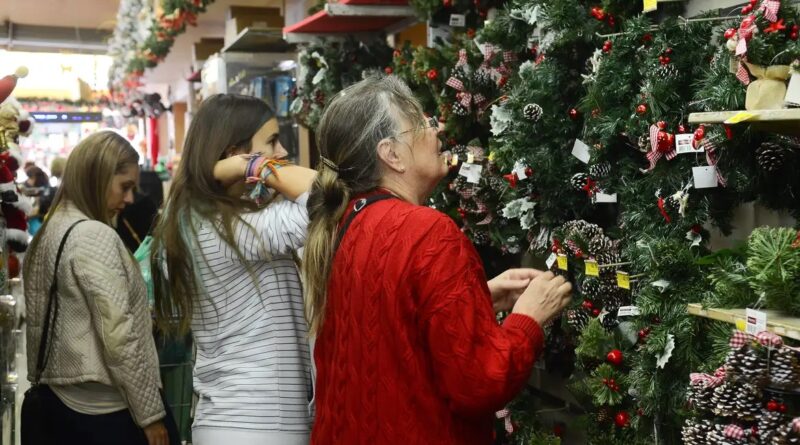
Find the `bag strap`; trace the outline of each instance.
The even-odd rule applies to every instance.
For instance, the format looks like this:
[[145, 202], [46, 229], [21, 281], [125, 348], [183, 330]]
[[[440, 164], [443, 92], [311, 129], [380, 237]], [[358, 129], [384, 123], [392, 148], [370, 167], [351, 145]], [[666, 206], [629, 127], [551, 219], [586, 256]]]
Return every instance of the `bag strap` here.
[[33, 384], [37, 385], [46, 366], [52, 344], [49, 338], [51, 324], [54, 324], [57, 317], [58, 309], [59, 305], [57, 296], [58, 280], [58, 270], [62, 254], [66, 244], [69, 235], [74, 228], [80, 223], [87, 220], [79, 220], [72, 224], [67, 230], [60, 243], [57, 253], [55, 264], [53, 281], [50, 287], [47, 307], [38, 354], [37, 365], [34, 375]]
[[335, 243], [333, 252], [336, 252], [346, 232], [356, 216], [368, 206], [376, 202], [388, 199], [397, 198], [393, 195], [389, 194], [378, 194], [357, 200], [353, 207], [353, 211], [348, 216], [342, 225], [338, 232], [337, 238]]

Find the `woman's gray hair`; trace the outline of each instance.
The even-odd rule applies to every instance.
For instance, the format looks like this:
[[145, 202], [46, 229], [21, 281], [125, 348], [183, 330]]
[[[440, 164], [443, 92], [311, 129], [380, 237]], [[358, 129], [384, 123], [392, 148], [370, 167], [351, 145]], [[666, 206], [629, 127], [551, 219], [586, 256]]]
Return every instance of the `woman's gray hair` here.
[[325, 307], [327, 288], [334, 252], [333, 248], [338, 225], [352, 196], [378, 187], [381, 177], [381, 170], [377, 152], [379, 143], [384, 139], [392, 138], [402, 131], [403, 121], [415, 128], [421, 128], [424, 120], [422, 108], [406, 84], [396, 76], [370, 75], [363, 80], [345, 89], [333, 99], [324, 112], [317, 130], [317, 144], [323, 161], [319, 165], [317, 178], [312, 188], [308, 201], [310, 223], [302, 267], [305, 283], [306, 316], [310, 325], [310, 334], [314, 334], [321, 325]]

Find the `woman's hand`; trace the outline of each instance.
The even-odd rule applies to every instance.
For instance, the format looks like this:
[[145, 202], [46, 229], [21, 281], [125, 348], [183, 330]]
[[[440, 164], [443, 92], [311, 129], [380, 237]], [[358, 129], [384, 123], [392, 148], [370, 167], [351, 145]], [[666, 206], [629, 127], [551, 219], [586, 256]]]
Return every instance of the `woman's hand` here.
[[492, 297], [494, 312], [502, 312], [511, 310], [519, 297], [527, 288], [532, 280], [544, 272], [534, 269], [524, 268], [518, 269], [509, 269], [499, 275], [487, 283]]
[[154, 423], [147, 426], [143, 429], [149, 445], [169, 445], [169, 438], [167, 430], [162, 421], [159, 421]]
[[235, 155], [219, 161], [215, 164], [213, 172], [214, 178], [222, 184], [226, 188], [236, 183], [241, 182], [245, 179], [246, 170], [249, 158], [249, 155]]
[[519, 297], [513, 308], [513, 313], [519, 313], [530, 317], [537, 321], [540, 326], [542, 326], [556, 316], [569, 304], [571, 297], [572, 285], [561, 276], [556, 276], [550, 271], [539, 274], [530, 284]]

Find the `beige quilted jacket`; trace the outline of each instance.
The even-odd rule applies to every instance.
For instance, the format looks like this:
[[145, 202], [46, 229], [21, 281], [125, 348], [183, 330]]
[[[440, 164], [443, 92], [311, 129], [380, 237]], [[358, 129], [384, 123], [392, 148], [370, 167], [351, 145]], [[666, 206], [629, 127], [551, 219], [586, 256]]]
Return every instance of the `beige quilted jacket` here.
[[30, 268], [28, 276], [23, 277], [27, 311], [27, 349], [29, 380], [32, 380], [37, 359], [49, 290], [54, 275], [55, 259], [60, 241], [71, 224], [82, 219], [88, 219], [75, 227], [66, 243], [59, 267], [58, 295], [60, 306], [54, 329], [53, 347], [41, 382], [45, 384], [64, 385], [88, 382], [98, 382], [117, 387], [124, 397], [137, 424], [144, 427], [164, 417], [165, 411], [159, 392], [160, 382], [157, 354], [152, 334], [152, 323], [147, 307], [145, 286], [137, 265], [114, 230], [101, 222], [91, 220], [72, 206], [66, 205], [53, 214], [36, 253], [25, 258]]

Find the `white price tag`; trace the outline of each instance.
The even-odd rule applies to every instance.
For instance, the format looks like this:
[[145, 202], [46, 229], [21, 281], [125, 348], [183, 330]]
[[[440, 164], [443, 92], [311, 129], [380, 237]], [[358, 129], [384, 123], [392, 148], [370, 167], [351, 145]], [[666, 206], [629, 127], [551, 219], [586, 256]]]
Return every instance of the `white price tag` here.
[[546, 261], [547, 270], [552, 269], [552, 267], [555, 263], [557, 259], [557, 257], [556, 253], [551, 253], [551, 254]]
[[482, 165], [476, 164], [463, 163], [458, 173], [466, 178], [467, 182], [475, 184], [479, 184], [482, 171]]
[[427, 37], [428, 37], [427, 44], [428, 48], [433, 48], [439, 46], [443, 42], [449, 42], [451, 38], [452, 34], [452, 29], [448, 26], [431, 24], [431, 22], [429, 22]]
[[620, 317], [632, 316], [636, 316], [640, 315], [640, 311], [638, 307], [636, 306], [621, 306], [618, 310], [618, 312], [617, 316]]
[[572, 155], [584, 163], [589, 164], [591, 156], [589, 146], [579, 139], [576, 139], [572, 150]]
[[595, 203], [617, 203], [618, 201], [617, 193], [609, 194], [603, 192], [599, 192], [595, 194]]
[[693, 148], [694, 134], [675, 134], [676, 147], [676, 151], [678, 154], [693, 153], [698, 153], [704, 151], [702, 145], [698, 145], [697, 149]]
[[764, 312], [751, 309], [747, 308], [746, 311], [746, 332], [754, 336], [763, 331], [767, 330], [767, 314]]
[[449, 25], [452, 27], [464, 27], [466, 24], [466, 18], [464, 14], [451, 14], [450, 17]]
[[705, 188], [714, 188], [718, 186], [718, 184], [715, 166], [704, 166], [702, 167], [693, 167], [692, 170], [694, 182], [694, 188], [698, 189]]
[[526, 171], [526, 167], [521, 161], [517, 161], [512, 172], [516, 174], [518, 178], [518, 180], [523, 180], [527, 178]]
[[790, 79], [784, 101], [788, 105], [796, 106], [800, 106], [800, 74], [796, 73], [793, 73]]

